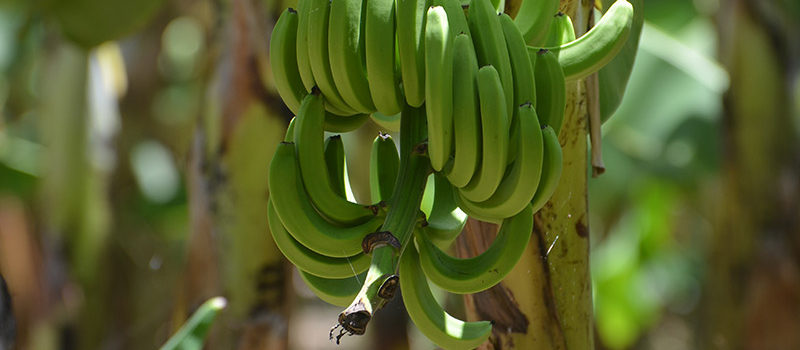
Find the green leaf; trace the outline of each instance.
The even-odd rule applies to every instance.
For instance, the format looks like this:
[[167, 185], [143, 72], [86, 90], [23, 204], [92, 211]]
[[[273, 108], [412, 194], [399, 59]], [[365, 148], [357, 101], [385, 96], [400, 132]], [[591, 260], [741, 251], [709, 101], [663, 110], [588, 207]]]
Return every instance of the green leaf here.
[[615, 112], [619, 106], [626, 89], [629, 78], [634, 65], [644, 20], [643, 0], [632, 0], [630, 1], [634, 8], [634, 17], [630, 35], [625, 45], [615, 58], [599, 71], [600, 109], [601, 121], [604, 122], [610, 118]]
[[226, 307], [227, 301], [221, 297], [215, 297], [203, 303], [191, 317], [160, 349], [163, 350], [171, 350], [175, 349], [186, 350], [198, 350], [202, 349], [204, 340], [209, 329], [219, 311]]

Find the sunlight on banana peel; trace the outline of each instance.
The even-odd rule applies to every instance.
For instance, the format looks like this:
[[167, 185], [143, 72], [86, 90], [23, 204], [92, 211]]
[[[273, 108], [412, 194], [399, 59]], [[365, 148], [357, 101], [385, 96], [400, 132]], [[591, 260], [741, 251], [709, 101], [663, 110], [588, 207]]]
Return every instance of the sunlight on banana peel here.
[[[280, 249], [300, 270], [304, 280], [322, 300], [348, 306], [340, 315], [329, 337], [338, 344], [344, 335], [363, 335], [373, 314], [390, 300], [399, 284], [409, 316], [423, 334], [439, 346], [449, 349], [475, 348], [490, 336], [492, 325], [484, 321], [462, 321], [452, 317], [431, 297], [428, 280], [449, 291], [464, 294], [488, 289], [501, 281], [520, 259], [532, 233], [532, 214], [542, 208], [538, 216], [587, 212], [571, 196], [579, 192], [585, 203], [585, 107], [579, 82], [611, 61], [628, 39], [634, 10], [626, 0], [617, 0], [592, 30], [575, 38], [566, 24], [570, 18], [558, 12], [559, 1], [505, 1], [472, 0], [463, 8], [458, 0], [435, 0], [433, 4], [419, 0], [299, 0], [297, 10], [286, 9], [274, 27], [270, 41], [270, 58], [275, 84], [282, 99], [296, 115], [294, 124], [277, 150], [270, 166], [270, 223]], [[401, 131], [399, 145], [382, 134], [375, 139], [370, 157], [370, 203], [352, 203], [343, 192], [349, 185], [343, 175], [347, 154], [337, 148], [334, 134], [354, 130], [368, 119]], [[443, 251], [456, 237], [469, 217], [501, 224], [497, 244], [475, 258], [455, 258]], [[552, 267], [550, 275], [585, 284], [584, 273], [562, 275]], [[586, 238], [574, 248], [577, 254], [586, 254]], [[561, 316], [561, 323], [574, 320], [569, 310]], [[541, 243], [556, 242], [548, 231]], [[554, 252], [574, 244], [566, 239]], [[511, 12], [499, 16], [495, 4]], [[585, 228], [587, 218], [583, 215], [576, 221]], [[437, 181], [427, 181], [433, 172]]]

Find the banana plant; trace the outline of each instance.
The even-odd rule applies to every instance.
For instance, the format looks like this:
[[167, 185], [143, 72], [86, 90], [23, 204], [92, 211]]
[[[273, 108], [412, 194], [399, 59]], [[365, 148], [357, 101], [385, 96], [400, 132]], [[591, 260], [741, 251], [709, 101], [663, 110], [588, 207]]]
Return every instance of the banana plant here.
[[[492, 320], [461, 321], [447, 313], [432, 295], [428, 281], [452, 293], [469, 294], [484, 291], [500, 283], [523, 257], [532, 239], [534, 212], [553, 210], [546, 204], [573, 189], [585, 191], [585, 178], [571, 173], [576, 165], [586, 167], [580, 152], [565, 154], [558, 133], [586, 141], [579, 110], [572, 104], [578, 83], [607, 65], [626, 47], [634, 21], [634, 7], [626, 0], [616, 0], [588, 33], [570, 33], [568, 14], [557, 13], [558, 1], [528, 1], [519, 6], [514, 18], [498, 11], [490, 0], [471, 0], [465, 12], [458, 0], [299, 0], [298, 9], [286, 8], [275, 25], [270, 42], [272, 69], [281, 98], [296, 115], [272, 159], [269, 172], [270, 203], [268, 212], [274, 238], [281, 251], [297, 266], [304, 281], [322, 300], [344, 308], [329, 336], [338, 343], [344, 335], [364, 335], [372, 316], [400, 290], [410, 318], [431, 341], [449, 350], [479, 347], [492, 333]], [[369, 119], [399, 126], [399, 147], [379, 135], [371, 154], [370, 202], [354, 202], [345, 197], [341, 163], [348, 157], [336, 148], [336, 140], [325, 134], [353, 130]], [[451, 256], [445, 251], [461, 233], [468, 217], [499, 225], [496, 239], [482, 254], [468, 258]], [[576, 254], [586, 254], [586, 215], [575, 226], [581, 238]], [[591, 314], [591, 294], [584, 291], [576, 307]], [[575, 275], [562, 276], [588, 282], [588, 263]], [[561, 174], [570, 174], [566, 187]], [[585, 205], [574, 213], [586, 213]]]

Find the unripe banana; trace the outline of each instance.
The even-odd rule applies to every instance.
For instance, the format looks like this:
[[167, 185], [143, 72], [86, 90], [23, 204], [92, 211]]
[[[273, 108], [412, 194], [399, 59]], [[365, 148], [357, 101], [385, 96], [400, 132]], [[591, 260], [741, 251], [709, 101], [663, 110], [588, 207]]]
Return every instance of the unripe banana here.
[[492, 327], [489, 321], [465, 322], [451, 316], [441, 307], [433, 296], [419, 262], [419, 255], [414, 245], [410, 243], [401, 256], [399, 265], [400, 285], [404, 303], [410, 318], [422, 333], [437, 345], [445, 349], [472, 349], [477, 347], [489, 337]]
[[555, 53], [563, 70], [566, 80], [575, 80], [584, 78], [600, 69], [613, 59], [624, 45], [630, 32], [633, 19], [633, 7], [627, 0], [617, 0], [608, 10], [593, 28], [576, 40], [560, 46], [547, 48]]
[[434, 173], [432, 176], [433, 181], [429, 180], [428, 185], [433, 185], [432, 198], [430, 205], [421, 209], [426, 215], [426, 222], [421, 229], [432, 242], [443, 249], [449, 246], [452, 242], [462, 231], [468, 217], [458, 206], [455, 201], [455, 189], [441, 173]]
[[270, 41], [270, 62], [274, 79], [274, 82], [279, 94], [284, 102], [291, 111], [296, 114], [299, 108], [302, 98], [307, 94], [298, 70], [296, 52], [298, 17], [297, 13], [290, 7], [282, 13], [274, 27]]
[[482, 139], [482, 155], [480, 164], [477, 172], [466, 186], [459, 189], [459, 193], [465, 198], [475, 202], [481, 202], [490, 198], [497, 188], [502, 178], [506, 168], [509, 142], [509, 122], [506, 108], [504, 91], [498, 73], [492, 65], [481, 67], [477, 77], [481, 113]]
[[566, 104], [566, 86], [562, 69], [558, 62], [558, 58], [551, 52], [545, 49], [534, 51], [529, 47], [529, 54], [531, 58], [535, 57], [535, 66], [537, 102], [535, 106], [541, 125], [550, 125], [558, 135], [563, 122]]
[[369, 119], [369, 114], [359, 114], [351, 116], [343, 116], [334, 114], [328, 111], [325, 116], [323, 127], [325, 131], [337, 133], [346, 133], [357, 129]]
[[420, 107], [425, 101], [425, 87], [424, 51], [425, 21], [427, 10], [430, 5], [430, 0], [396, 0], [396, 9], [398, 54], [406, 103], [413, 107]]
[[489, 1], [490, 0], [471, 0], [469, 7], [469, 25], [476, 53], [480, 66], [491, 65], [497, 70], [505, 93], [504, 98], [506, 105], [505, 111], [508, 113], [508, 120], [510, 121], [514, 106], [513, 97], [513, 78], [511, 65], [508, 52], [498, 14]]
[[478, 100], [478, 91], [477, 82], [478, 64], [473, 45], [469, 36], [465, 34], [458, 34], [454, 40], [453, 69], [453, 116], [454, 154], [452, 163], [443, 170], [449, 181], [456, 187], [465, 187], [472, 178], [479, 163], [481, 146], [480, 106]]
[[300, 76], [304, 86], [307, 92], [310, 92], [316, 84], [314, 80], [313, 74], [310, 63], [308, 43], [308, 24], [310, 5], [310, 0], [298, 0], [297, 10], [298, 14], [298, 18], [296, 50], [297, 64]]
[[[316, 253], [333, 257], [348, 257], [356, 255], [361, 251], [361, 241], [368, 234], [374, 232], [381, 224], [384, 219], [380, 216], [375, 216], [368, 221], [357, 226], [343, 227], [331, 224], [318, 214], [312, 203], [308, 200], [302, 181], [295, 153], [295, 144], [283, 142], [277, 148], [270, 165], [269, 179], [270, 197], [281, 222], [290, 234], [299, 242]], [[319, 174], [326, 174], [323, 170]]]
[[326, 109], [336, 114], [346, 116], [357, 114], [356, 111], [345, 103], [335, 85], [329, 59], [328, 36], [329, 17], [331, 4], [329, 0], [306, 0], [309, 6], [308, 25], [307, 33], [308, 37], [309, 62], [312, 70], [314, 79], [317, 86], [325, 97]]
[[340, 135], [333, 135], [326, 139], [324, 147], [325, 159], [325, 163], [327, 167], [327, 175], [330, 180], [333, 191], [338, 195], [346, 198], [345, 171], [346, 171], [345, 160], [345, 154], [343, 142]]
[[531, 202], [534, 212], [540, 210], [550, 198], [558, 186], [562, 169], [562, 150], [556, 133], [549, 125], [542, 129], [544, 147], [543, 160], [543, 170], [538, 189]]
[[448, 160], [452, 151], [453, 111], [453, 53], [452, 44], [453, 36], [450, 31], [447, 14], [441, 6], [430, 7], [427, 13], [425, 32], [425, 91], [428, 134], [428, 153], [432, 168], [436, 171], [440, 171]]
[[370, 115], [371, 120], [379, 127], [381, 128], [383, 132], [398, 132], [400, 129], [401, 117], [400, 113], [393, 115], [386, 115], [379, 112], [375, 112]]
[[506, 174], [496, 192], [487, 201], [476, 203], [460, 197], [459, 206], [471, 216], [484, 221], [498, 221], [515, 215], [524, 209], [530, 202], [537, 190], [542, 172], [543, 154], [543, 143], [541, 130], [536, 113], [531, 104], [528, 103], [519, 107], [518, 119], [520, 135], [517, 143], [511, 146], [517, 148], [518, 156]]
[[[508, 51], [513, 75], [513, 83], [514, 89], [512, 119], [510, 123], [511, 127], [510, 132], [510, 145], [516, 145], [520, 136], [518, 117], [519, 106], [528, 103], [535, 103], [535, 84], [534, 73], [525, 43], [524, 39], [510, 17], [506, 14], [501, 14], [499, 17]], [[509, 150], [508, 162], [509, 164], [515, 160], [517, 156], [517, 148], [512, 146]]]
[[554, 14], [558, 11], [559, 5], [559, 0], [539, 0], [533, 1], [527, 0], [522, 2], [520, 9], [514, 21], [525, 39], [526, 43], [530, 45], [539, 46], [543, 44], [546, 35]]
[[500, 282], [516, 264], [527, 246], [533, 229], [533, 213], [531, 205], [527, 204], [523, 211], [514, 216], [504, 220], [496, 237], [489, 248], [478, 256], [463, 259], [450, 256], [434, 245], [429, 239], [419, 232], [414, 233], [420, 256], [419, 262], [425, 274], [431, 282], [448, 291], [459, 294], [475, 293], [488, 289]]
[[318, 297], [325, 302], [336, 306], [345, 307], [354, 299], [360, 289], [366, 275], [366, 272], [359, 275], [341, 279], [334, 279], [315, 276], [302, 270], [298, 270], [301, 277], [312, 292]]
[[570, 17], [562, 12], [558, 12], [553, 18], [546, 38], [542, 45], [545, 47], [553, 47], [568, 43], [576, 39], [573, 24]]
[[271, 233], [276, 245], [286, 258], [294, 265], [306, 272], [319, 277], [338, 279], [351, 277], [356, 274], [366, 271], [369, 267], [370, 263], [370, 258], [368, 255], [361, 253], [351, 257], [339, 258], [330, 257], [319, 254], [307, 248], [294, 239], [283, 226], [274, 209], [273, 205], [270, 200], [268, 207], [268, 220]]
[[365, 48], [362, 27], [363, 20], [362, 16], [364, 4], [363, 0], [332, 0], [330, 13], [328, 38], [329, 58], [330, 66], [337, 68], [332, 70], [334, 82], [344, 101], [358, 112], [367, 114], [376, 111], [371, 95], [365, 69]]
[[459, 0], [434, 0], [432, 6], [439, 6], [443, 7], [447, 15], [451, 32], [453, 35], [464, 34], [469, 36], [470, 34], [469, 26], [465, 12]]
[[370, 91], [377, 111], [385, 115], [394, 115], [400, 113], [405, 102], [400, 81], [400, 73], [396, 65], [395, 14], [395, 0], [368, 0], [366, 6], [365, 30], [366, 52], [366, 69]]
[[293, 142], [294, 140], [294, 130], [296, 117], [293, 117], [290, 121], [287, 127], [286, 132], [284, 136], [284, 142]]
[[370, 157], [370, 198], [373, 203], [377, 203], [384, 200], [389, 200], [392, 196], [399, 168], [400, 161], [396, 146], [392, 138], [389, 134], [380, 134], [373, 142]]
[[333, 223], [341, 225], [351, 225], [365, 222], [375, 215], [370, 207], [350, 202], [343, 196], [337, 195], [328, 177], [320, 177], [320, 175], [328, 173], [324, 155], [324, 135], [323, 124], [326, 113], [322, 103], [322, 96], [313, 93], [306, 96], [296, 117], [295, 136], [295, 142], [302, 180], [309, 197], [318, 211]]

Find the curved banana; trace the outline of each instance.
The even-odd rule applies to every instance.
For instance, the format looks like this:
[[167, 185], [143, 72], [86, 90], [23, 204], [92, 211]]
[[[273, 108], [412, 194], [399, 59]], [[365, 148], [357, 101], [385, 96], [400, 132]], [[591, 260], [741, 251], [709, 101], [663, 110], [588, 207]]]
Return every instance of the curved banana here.
[[274, 82], [279, 94], [284, 102], [291, 111], [296, 114], [299, 108], [301, 100], [307, 93], [299, 73], [297, 64], [296, 49], [298, 21], [298, 15], [292, 8], [288, 8], [282, 13], [274, 27], [270, 41], [270, 62], [274, 79]]
[[400, 129], [400, 121], [401, 115], [400, 113], [393, 115], [386, 115], [382, 113], [378, 112], [373, 112], [370, 116], [373, 122], [385, 132], [398, 132]]
[[419, 255], [413, 244], [409, 244], [402, 254], [399, 264], [400, 284], [401, 291], [406, 309], [412, 321], [422, 333], [437, 345], [445, 349], [475, 349], [489, 337], [492, 327], [489, 321], [465, 322], [451, 316], [441, 307], [433, 296], [419, 262]]
[[558, 46], [572, 41], [576, 39], [573, 24], [570, 17], [562, 12], [558, 12], [553, 18], [546, 38], [542, 45], [546, 47]]
[[498, 14], [492, 5], [489, 0], [471, 0], [469, 7], [469, 25], [477, 56], [480, 66], [492, 65], [498, 72], [505, 93], [504, 99], [509, 120], [513, 111], [513, 78], [511, 65], [508, 52]]
[[543, 48], [533, 52], [529, 46], [529, 54], [533, 62], [535, 56], [536, 93], [537, 93], [536, 102], [535, 106], [541, 125], [550, 125], [558, 135], [563, 122], [566, 104], [566, 85], [563, 72], [558, 62], [558, 58], [551, 52]]
[[396, 0], [396, 22], [397, 46], [405, 98], [407, 104], [413, 107], [420, 107], [425, 101], [424, 43], [426, 11], [430, 5], [430, 0]]
[[284, 142], [293, 142], [294, 140], [294, 130], [296, 117], [292, 117], [287, 127], [286, 132], [284, 136]]
[[478, 64], [473, 45], [469, 36], [463, 33], [457, 35], [454, 41], [453, 66], [453, 122], [454, 154], [452, 163], [443, 170], [449, 181], [456, 187], [463, 187], [467, 185], [475, 172], [479, 162], [481, 146], [481, 129], [480, 122], [477, 81]]
[[370, 197], [372, 202], [377, 203], [383, 200], [389, 200], [392, 196], [399, 168], [400, 161], [397, 149], [392, 137], [388, 134], [380, 134], [373, 141], [370, 157], [369, 177], [370, 181]]
[[317, 86], [325, 97], [326, 105], [326, 109], [339, 115], [347, 116], [356, 114], [358, 113], [343, 100], [334, 82], [329, 56], [328, 37], [329, 17], [331, 5], [329, 0], [306, 0], [309, 9], [307, 34], [308, 39], [309, 61], [315, 82]]
[[475, 202], [481, 202], [490, 198], [497, 188], [501, 181], [506, 168], [509, 143], [509, 120], [506, 108], [504, 92], [498, 73], [492, 65], [479, 68], [477, 79], [481, 114], [482, 138], [482, 155], [480, 164], [476, 173], [467, 185], [459, 189], [459, 193], [465, 198]]
[[320, 277], [337, 279], [346, 278], [365, 271], [369, 268], [370, 262], [370, 257], [362, 252], [352, 257], [338, 258], [331, 257], [319, 254], [307, 248], [294, 239], [283, 226], [274, 209], [274, 206], [270, 200], [268, 207], [268, 220], [271, 233], [275, 243], [281, 252], [291, 263], [307, 273]]
[[534, 212], [540, 210], [550, 198], [557, 188], [562, 170], [563, 163], [561, 146], [558, 140], [558, 136], [550, 126], [546, 126], [542, 131], [544, 147], [543, 160], [543, 169], [538, 189], [531, 202]]
[[436, 171], [441, 171], [452, 153], [453, 135], [453, 58], [452, 37], [449, 26], [447, 14], [442, 6], [434, 6], [429, 9], [426, 16], [425, 39], [424, 47], [425, 51], [425, 102], [427, 118], [428, 136], [428, 144], [427, 149], [432, 168]]
[[559, 0], [541, 0], [533, 1], [527, 0], [522, 2], [521, 6], [517, 15], [514, 19], [515, 24], [524, 37], [527, 44], [537, 46], [542, 45], [547, 34], [548, 29], [555, 13], [559, 10]]
[[584, 78], [600, 69], [613, 59], [624, 45], [630, 32], [633, 19], [633, 7], [627, 0], [616, 0], [594, 27], [585, 34], [575, 40], [560, 46], [547, 48], [555, 53], [564, 72], [566, 80], [575, 80]]
[[485, 221], [501, 220], [515, 215], [524, 209], [530, 202], [537, 190], [542, 172], [543, 156], [543, 137], [536, 113], [531, 103], [519, 107], [518, 119], [519, 127], [519, 141], [511, 146], [517, 148], [518, 156], [505, 176], [494, 194], [487, 201], [476, 203], [461, 197], [458, 203], [461, 208], [470, 215]]
[[310, 64], [308, 42], [308, 23], [310, 6], [309, 4], [310, 0], [298, 0], [297, 8], [298, 16], [298, 22], [296, 38], [296, 56], [299, 73], [304, 86], [307, 92], [310, 92], [316, 84], [313, 75]]
[[346, 169], [345, 164], [345, 154], [343, 142], [340, 135], [332, 135], [325, 140], [324, 151], [325, 163], [327, 167], [327, 175], [330, 180], [332, 188], [337, 195], [344, 197], [346, 197], [345, 174]]
[[446, 12], [451, 32], [454, 35], [463, 34], [470, 35], [470, 30], [465, 12], [459, 0], [434, 0], [432, 6], [442, 6]]
[[335, 84], [344, 101], [358, 112], [363, 113], [371, 113], [375, 111], [375, 107], [371, 95], [365, 69], [364, 40], [362, 28], [362, 10], [365, 0], [331, 0], [328, 34], [329, 62], [331, 67], [336, 67], [332, 71]]
[[345, 116], [337, 115], [328, 111], [325, 116], [323, 127], [325, 131], [339, 133], [349, 132], [357, 129], [369, 119], [369, 114], [359, 114], [351, 116]]
[[375, 216], [368, 221], [357, 226], [343, 227], [329, 223], [326, 219], [319, 215], [313, 205], [307, 197], [300, 174], [295, 153], [295, 143], [282, 142], [277, 148], [270, 165], [269, 180], [270, 198], [283, 225], [296, 240], [311, 250], [320, 254], [333, 257], [347, 257], [356, 255], [362, 251], [361, 242], [366, 235], [375, 231], [381, 224], [384, 219], [380, 216]]
[[359, 274], [359, 275], [341, 279], [337, 279], [318, 277], [299, 269], [298, 271], [301, 277], [312, 292], [319, 298], [327, 303], [337, 306], [344, 307], [348, 306], [355, 297], [360, 289], [366, 275], [366, 272]]
[[428, 279], [441, 288], [454, 293], [461, 294], [475, 293], [488, 289], [500, 282], [516, 264], [527, 246], [533, 229], [533, 213], [532, 208], [529, 203], [520, 213], [504, 220], [496, 237], [489, 248], [478, 256], [463, 259], [452, 257], [434, 245], [429, 239], [419, 232], [415, 232], [415, 238], [419, 251], [419, 263]]
[[366, 5], [365, 30], [366, 71], [368, 78], [369, 88], [376, 110], [385, 115], [394, 115], [400, 113], [405, 102], [401, 86], [400, 77], [395, 60], [396, 56], [395, 25], [395, 0], [369, 0]]
[[[520, 136], [518, 117], [519, 106], [528, 103], [535, 103], [535, 86], [534, 73], [524, 39], [511, 18], [506, 14], [501, 14], [499, 17], [508, 51], [513, 75], [513, 85], [514, 89], [512, 118], [510, 124], [511, 128], [510, 133], [510, 145], [516, 145]], [[509, 164], [515, 160], [517, 156], [517, 147], [512, 146], [509, 150], [509, 155], [507, 161]]]
[[324, 155], [324, 135], [323, 124], [326, 113], [322, 101], [322, 96], [313, 93], [308, 95], [304, 99], [296, 119], [295, 132], [295, 146], [300, 169], [300, 174], [307, 193], [315, 208], [325, 217], [335, 224], [346, 225], [362, 223], [375, 216], [370, 207], [351, 202], [341, 195], [337, 195], [328, 177], [319, 175], [328, 173]]
[[[422, 209], [426, 216], [426, 223], [421, 229], [432, 242], [438, 246], [444, 248], [448, 247], [452, 242], [461, 232], [468, 218], [466, 214], [460, 209], [455, 201], [455, 189], [441, 173], [433, 173], [433, 190], [431, 203]], [[428, 185], [432, 185], [430, 179]]]

